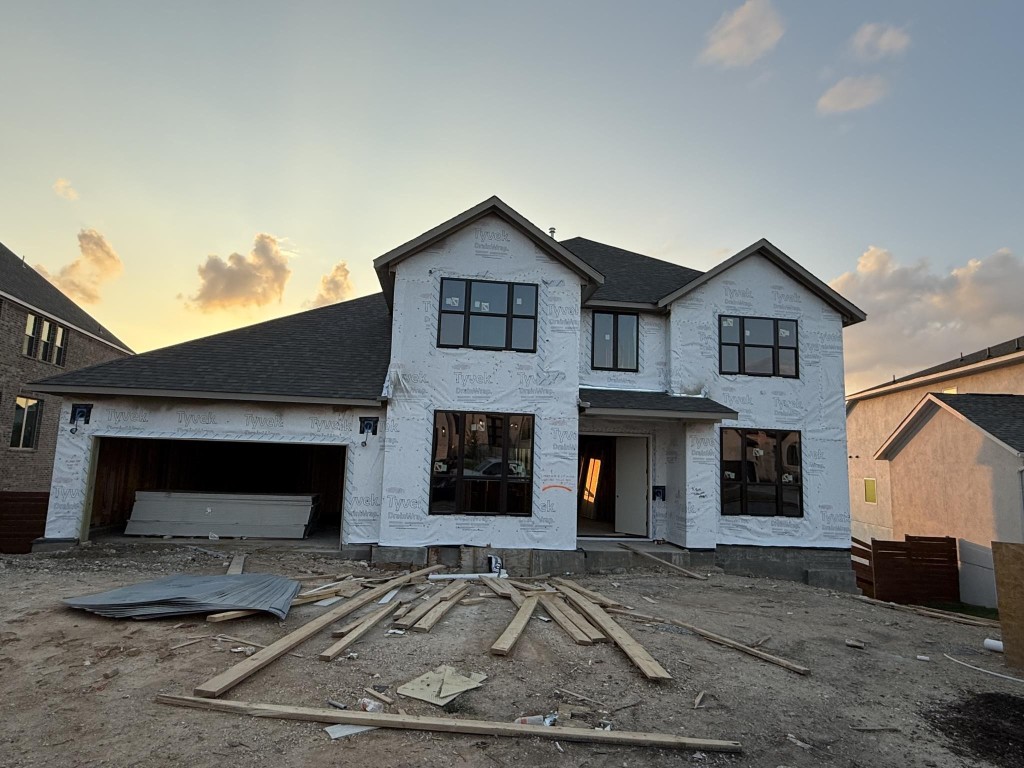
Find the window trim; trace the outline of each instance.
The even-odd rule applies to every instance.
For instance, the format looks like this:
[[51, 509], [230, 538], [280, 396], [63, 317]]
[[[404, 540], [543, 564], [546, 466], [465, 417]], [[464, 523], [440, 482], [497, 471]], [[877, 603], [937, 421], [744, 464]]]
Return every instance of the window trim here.
[[[525, 353], [535, 353], [537, 348], [540, 293], [538, 284], [462, 277], [449, 277], [441, 276], [440, 281], [436, 343], [437, 348], [448, 349], [460, 349], [464, 348], [496, 352], [507, 351]], [[508, 286], [507, 307], [504, 315], [472, 311], [472, 283], [484, 283]], [[470, 320], [473, 316], [504, 318], [506, 323], [504, 347], [473, 345], [469, 344]], [[445, 344], [441, 342], [441, 319], [446, 314], [463, 316], [463, 339], [461, 344]], [[443, 305], [445, 281], [462, 282], [465, 288], [465, 306], [459, 311], [447, 309]], [[512, 343], [514, 319], [528, 319], [533, 321], [533, 332], [531, 349], [513, 348]], [[516, 287], [533, 288], [535, 293], [533, 314], [515, 313], [514, 292]]]
[[[719, 375], [770, 377], [800, 379], [800, 364], [799, 341], [800, 335], [798, 318], [719, 314], [718, 319]], [[745, 320], [764, 320], [773, 322], [773, 342], [771, 346], [763, 344], [749, 344], [752, 348], [772, 350], [772, 373], [747, 372], [745, 364], [745, 350], [747, 346], [745, 339], [745, 322]], [[739, 335], [739, 342], [724, 342], [722, 336], [722, 321], [725, 317], [740, 320]], [[780, 374], [779, 355], [780, 349], [792, 349], [795, 353], [795, 374]], [[779, 346], [779, 322], [790, 322], [794, 323], [796, 336], [792, 347]], [[725, 347], [736, 348], [738, 353], [738, 371], [725, 371], [723, 363], [723, 351]]]
[[[805, 518], [803, 471], [803, 436], [801, 430], [742, 427], [722, 427], [719, 431], [720, 438], [719, 467], [719, 517], [736, 517], [774, 519], [778, 518], [796, 520]], [[741, 471], [738, 481], [740, 485], [740, 513], [725, 513], [723, 509], [724, 502], [723, 487], [726, 481], [723, 476], [724, 448], [725, 435], [728, 430], [740, 433], [741, 446], [745, 445], [745, 434], [751, 432], [775, 433], [776, 437], [776, 473], [777, 479], [774, 485], [776, 489], [775, 515], [753, 515], [748, 512], [748, 482], [745, 477], [745, 473]], [[787, 484], [782, 482], [783, 462], [782, 436], [788, 434], [797, 434], [800, 448], [800, 484]], [[783, 493], [781, 489], [794, 487], [799, 489], [799, 504], [800, 514], [796, 516], [782, 514]], [[755, 483], [755, 485], [770, 485], [767, 483]]]
[[[22, 355], [38, 362], [64, 367], [66, 363], [67, 341], [70, 334], [67, 326], [45, 316], [29, 311], [26, 315], [26, 326], [22, 343]], [[60, 345], [56, 344], [58, 335], [60, 336]]]
[[[639, 344], [640, 324], [640, 315], [636, 312], [624, 312], [593, 309], [591, 320], [591, 369], [601, 371], [639, 372], [640, 354]], [[636, 318], [636, 339], [635, 343], [636, 353], [636, 367], [619, 367], [618, 362], [619, 318], [623, 316], [628, 316]], [[608, 367], [595, 365], [596, 329], [596, 321], [599, 314], [613, 317], [612, 338], [612, 366]]]
[[[436, 422], [438, 414], [450, 414], [454, 416], [460, 433], [460, 452], [455, 479], [455, 501], [456, 509], [451, 512], [433, 511], [431, 499], [428, 495], [428, 515], [474, 517], [529, 518], [533, 516], [534, 456], [537, 415], [533, 413], [435, 409], [431, 420], [432, 438], [428, 469], [428, 476], [432, 483], [434, 476], [433, 467], [437, 450]], [[502, 417], [508, 425], [510, 417], [530, 417], [532, 421], [530, 440], [530, 454], [531, 460], [529, 485], [526, 497], [529, 509], [524, 513], [511, 513], [507, 512], [508, 496], [509, 430], [506, 426], [503, 430], [501, 474], [500, 511], [496, 513], [482, 512], [465, 512], [457, 509], [464, 480], [465, 449], [463, 444], [465, 424], [465, 417], [470, 413], [482, 415], [486, 417]]]
[[[38, 406], [35, 412], [35, 422], [33, 426], [33, 441], [31, 445], [24, 445], [23, 443], [27, 419], [23, 419], [21, 426], [21, 431], [19, 437], [19, 445], [10, 445], [14, 438], [14, 428], [15, 424], [12, 417], [12, 430], [8, 446], [9, 450], [16, 451], [34, 451], [38, 449], [42, 420], [44, 401], [40, 399], [17, 395], [15, 398], [15, 407], [16, 409], [18, 400], [30, 401]], [[30, 406], [25, 406], [26, 412]]]

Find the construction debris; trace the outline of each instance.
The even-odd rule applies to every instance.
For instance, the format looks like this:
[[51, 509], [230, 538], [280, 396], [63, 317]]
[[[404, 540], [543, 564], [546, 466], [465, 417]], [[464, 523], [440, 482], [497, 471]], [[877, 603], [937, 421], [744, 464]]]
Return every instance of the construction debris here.
[[283, 577], [266, 574], [244, 574], [211, 576], [177, 575], [91, 595], [62, 600], [67, 605], [107, 617], [118, 618], [150, 619], [189, 614], [245, 610], [270, 613], [280, 619], [286, 618], [293, 599], [301, 587], [298, 582]]
[[443, 665], [400, 686], [397, 691], [400, 695], [424, 701], [439, 706], [443, 706], [449, 703], [459, 695], [467, 691], [480, 687], [487, 676], [481, 673], [472, 673], [467, 677], [458, 672], [452, 667]]

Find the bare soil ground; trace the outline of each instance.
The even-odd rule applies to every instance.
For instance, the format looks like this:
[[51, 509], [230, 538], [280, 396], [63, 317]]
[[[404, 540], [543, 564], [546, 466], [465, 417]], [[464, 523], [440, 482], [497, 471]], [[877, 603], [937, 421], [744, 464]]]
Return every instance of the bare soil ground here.
[[[157, 693], [191, 694], [192, 687], [241, 660], [231, 644], [206, 640], [174, 650], [169, 648], [197, 635], [226, 633], [266, 645], [327, 609], [310, 605], [294, 608], [284, 623], [265, 616], [211, 625], [201, 617], [140, 622], [109, 620], [61, 606], [60, 600], [175, 573], [223, 573], [232, 546], [191, 547], [141, 543], [94, 546], [66, 554], [0, 557], [0, 765], [10, 768], [82, 766], [440, 766], [506, 767], [537, 766], [793, 766], [1021, 766], [1020, 750], [978, 750], [964, 734], [973, 732], [982, 746], [1001, 736], [970, 721], [972, 702], [995, 703], [995, 711], [1019, 712], [1024, 684], [990, 677], [947, 661], [943, 652], [991, 670], [1022, 677], [980, 647], [992, 631], [891, 611], [840, 594], [787, 582], [713, 574], [706, 583], [648, 570], [579, 579], [580, 583], [649, 613], [680, 619], [749, 644], [763, 639], [762, 648], [812, 669], [806, 678], [668, 626], [621, 622], [675, 677], [667, 683], [648, 682], [620, 651], [610, 645], [574, 646], [555, 624], [534, 619], [510, 657], [492, 657], [487, 650], [514, 613], [508, 600], [492, 599], [453, 610], [431, 633], [385, 637], [383, 624], [355, 647], [359, 658], [322, 662], [315, 655], [332, 642], [325, 632], [297, 649], [305, 658], [285, 656], [223, 696], [248, 701], [321, 707], [329, 697], [355, 706], [365, 686], [397, 686], [441, 664], [488, 675], [483, 687], [464, 694], [447, 707], [449, 715], [502, 721], [556, 711], [561, 703], [591, 708], [573, 718], [592, 725], [609, 719], [613, 728], [742, 741], [744, 753], [732, 755], [519, 739], [379, 730], [332, 742], [319, 724], [269, 720], [155, 704]], [[250, 543], [246, 572], [382, 575], [329, 555], [254, 549]], [[411, 714], [445, 715], [430, 704], [400, 697], [396, 704]], [[599, 706], [555, 692], [561, 687], [601, 702]], [[864, 641], [864, 651], [846, 647], [846, 638]], [[893, 731], [854, 730], [866, 726], [889, 726]]]

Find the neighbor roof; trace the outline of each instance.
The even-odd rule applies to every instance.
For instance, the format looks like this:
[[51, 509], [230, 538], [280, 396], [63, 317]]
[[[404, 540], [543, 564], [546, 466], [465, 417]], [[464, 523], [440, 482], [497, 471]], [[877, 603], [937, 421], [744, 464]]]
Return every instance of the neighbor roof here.
[[1024, 454], [1024, 395], [1006, 394], [959, 394], [929, 393], [924, 397], [874, 455], [875, 459], [888, 460], [894, 457], [929, 419], [941, 409], [971, 423], [996, 442], [1016, 454]]
[[32, 385], [35, 390], [58, 393], [123, 394], [296, 402], [376, 402], [382, 391], [390, 359], [391, 325], [389, 311], [381, 293], [312, 310], [56, 376]]
[[560, 244], [605, 276], [605, 283], [587, 300], [592, 303], [604, 301], [656, 304], [665, 295], [680, 288], [701, 275], [700, 271], [580, 237], [562, 240]]
[[123, 342], [82, 309], [44, 277], [0, 242], [0, 295], [5, 295], [21, 304], [77, 330], [99, 339], [130, 353], [131, 349]]
[[848, 399], [858, 399], [869, 394], [894, 387], [898, 389], [900, 385], [920, 379], [957, 371], [959, 369], [978, 365], [991, 360], [997, 361], [994, 365], [998, 364], [999, 359], [1024, 352], [1024, 336], [1019, 336], [996, 345], [988, 347], [937, 365], [921, 370], [850, 395]]
[[625, 415], [706, 420], [737, 419], [738, 415], [736, 411], [708, 398], [693, 396], [682, 396], [661, 392], [633, 390], [581, 388], [579, 392], [581, 407], [585, 414], [598, 415], [613, 415], [620, 412]]

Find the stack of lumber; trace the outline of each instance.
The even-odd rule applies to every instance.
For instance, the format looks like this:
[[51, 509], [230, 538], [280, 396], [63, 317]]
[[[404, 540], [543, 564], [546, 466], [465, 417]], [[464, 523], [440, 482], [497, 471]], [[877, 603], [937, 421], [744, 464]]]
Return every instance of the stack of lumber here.
[[137, 491], [131, 515], [125, 530], [125, 535], [204, 537], [213, 534], [220, 537], [281, 538], [301, 539], [305, 538], [316, 507], [316, 495], [227, 494], [223, 493], [194, 493], [163, 491]]

